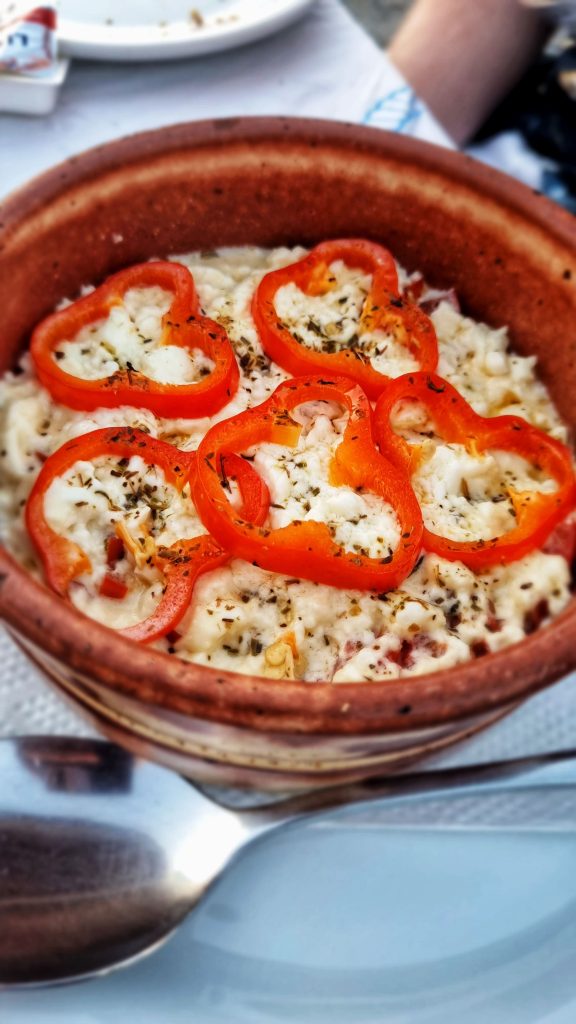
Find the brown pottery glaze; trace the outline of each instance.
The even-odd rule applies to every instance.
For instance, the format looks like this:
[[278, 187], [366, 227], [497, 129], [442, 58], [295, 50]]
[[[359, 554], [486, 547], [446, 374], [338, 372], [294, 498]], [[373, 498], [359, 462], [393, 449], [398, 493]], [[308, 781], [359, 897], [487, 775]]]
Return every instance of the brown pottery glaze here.
[[[455, 286], [466, 312], [495, 326], [508, 324], [516, 350], [537, 355], [540, 374], [567, 423], [576, 426], [576, 223], [569, 215], [519, 184], [458, 154], [377, 130], [326, 122], [278, 118], [229, 120], [180, 125], [110, 143], [69, 160], [13, 195], [0, 208], [1, 372], [13, 365], [34, 324], [64, 297], [130, 263], [183, 251], [249, 243], [264, 246], [310, 244], [333, 237], [364, 236], [386, 244], [409, 270], [421, 269], [434, 286]], [[134, 644], [84, 617], [29, 576], [5, 551], [0, 554], [0, 612], [13, 636], [52, 681], [107, 734], [135, 751], [202, 778], [273, 788], [333, 781], [391, 768], [472, 733], [576, 666], [575, 601], [554, 622], [508, 649], [435, 674], [383, 683], [340, 684], [273, 681], [196, 666]]]

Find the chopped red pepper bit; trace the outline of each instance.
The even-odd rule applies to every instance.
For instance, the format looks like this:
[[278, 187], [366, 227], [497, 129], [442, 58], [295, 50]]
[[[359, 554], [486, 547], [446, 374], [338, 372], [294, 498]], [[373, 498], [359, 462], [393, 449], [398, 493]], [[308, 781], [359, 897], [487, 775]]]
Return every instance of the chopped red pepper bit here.
[[[238, 388], [239, 371], [231, 344], [225, 331], [217, 322], [202, 316], [192, 274], [183, 265], [165, 261], [157, 261], [132, 266], [113, 275], [93, 292], [43, 320], [33, 332], [30, 350], [39, 379], [56, 401], [76, 410], [91, 410], [101, 407], [113, 408], [124, 404], [149, 409], [158, 416], [195, 418], [210, 415], [225, 406]], [[73, 341], [81, 329], [107, 317], [113, 306], [121, 304], [128, 289], [159, 286], [173, 293], [172, 304], [162, 320], [163, 330], [161, 344], [201, 349], [215, 364], [211, 372], [194, 384], [168, 384], [158, 382], [128, 366], [105, 378], [90, 380], [78, 377], [63, 370], [55, 358], [55, 350], [63, 341]]]
[[569, 563], [573, 563], [576, 559], [576, 515], [573, 511], [556, 526], [547, 539], [543, 549], [545, 553], [562, 555]]
[[128, 593], [128, 587], [123, 581], [111, 573], [106, 573], [102, 580], [99, 589], [99, 595], [113, 599], [123, 599]]
[[123, 541], [119, 537], [112, 535], [107, 538], [106, 545], [106, 561], [109, 568], [113, 569], [116, 565], [125, 555], [125, 549]]
[[572, 455], [567, 447], [520, 417], [509, 415], [486, 417], [477, 414], [453, 386], [437, 375], [424, 373], [405, 374], [393, 381], [379, 400], [374, 413], [375, 435], [382, 453], [401, 470], [413, 476], [423, 456], [423, 446], [407, 442], [393, 430], [391, 419], [395, 406], [403, 400], [417, 400], [425, 407], [438, 432], [445, 441], [462, 445], [473, 455], [493, 450], [504, 450], [518, 455], [546, 472], [559, 485], [555, 492], [524, 491], [519, 492], [510, 487], [508, 493], [515, 515], [515, 526], [507, 532], [487, 540], [456, 541], [424, 529], [423, 547], [447, 559], [461, 561], [474, 571], [482, 571], [500, 563], [514, 561], [543, 546], [552, 531], [576, 505], [576, 484]]
[[[385, 590], [398, 586], [412, 570], [420, 551], [422, 528], [420, 509], [407, 477], [378, 453], [373, 443], [370, 405], [360, 386], [344, 377], [323, 378], [305, 377], [286, 381], [262, 404], [221, 422], [211, 428], [199, 446], [197, 476], [192, 483], [193, 498], [198, 512], [208, 531], [232, 554], [269, 570], [339, 587]], [[289, 416], [291, 411], [302, 404], [313, 400], [338, 402], [348, 410], [349, 417], [342, 441], [335, 450], [330, 472], [331, 484], [348, 486], [379, 496], [392, 506], [398, 516], [401, 537], [395, 551], [384, 558], [373, 558], [361, 553], [347, 551], [333, 540], [326, 524], [318, 521], [295, 521], [285, 527], [274, 529], [252, 523], [231, 504], [221, 477], [220, 458], [266, 442], [295, 446], [303, 427]]]
[[279, 365], [293, 375], [308, 374], [343, 374], [360, 384], [369, 398], [376, 399], [391, 379], [374, 369], [359, 347], [343, 347], [340, 351], [328, 353], [309, 348], [297, 340], [291, 332], [280, 320], [275, 308], [275, 296], [281, 287], [293, 283], [307, 295], [323, 295], [334, 286], [334, 278], [329, 266], [338, 260], [372, 274], [370, 291], [365, 301], [359, 323], [360, 332], [384, 331], [393, 335], [397, 341], [409, 350], [424, 370], [435, 370], [438, 359], [438, 349], [435, 331], [431, 320], [417, 305], [400, 296], [395, 262], [390, 252], [378, 244], [362, 239], [345, 239], [325, 242], [313, 248], [307, 256], [295, 263], [265, 275], [256, 290], [252, 305], [252, 313], [264, 350]]

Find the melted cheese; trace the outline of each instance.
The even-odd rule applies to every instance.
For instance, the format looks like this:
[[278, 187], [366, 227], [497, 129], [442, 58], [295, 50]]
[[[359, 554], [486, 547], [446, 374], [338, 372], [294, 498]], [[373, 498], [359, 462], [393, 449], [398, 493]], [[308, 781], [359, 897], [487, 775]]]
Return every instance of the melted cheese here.
[[396, 548], [400, 535], [398, 521], [393, 509], [377, 496], [369, 493], [358, 493], [348, 486], [332, 486], [329, 481], [330, 466], [336, 448], [341, 442], [345, 421], [332, 419], [320, 413], [314, 420], [308, 432], [302, 434], [297, 448], [293, 450], [272, 444], [263, 444], [253, 451], [254, 467], [269, 487], [272, 504], [269, 523], [274, 529], [283, 527], [296, 520], [325, 523], [334, 542], [349, 551], [373, 558], [385, 558]]
[[[309, 680], [359, 681], [395, 678], [450, 666], [521, 640], [535, 626], [560, 612], [570, 598], [570, 569], [562, 557], [536, 552], [518, 562], [477, 576], [461, 564], [425, 554], [399, 590], [386, 594], [337, 589], [270, 573], [237, 559], [200, 577], [193, 601], [177, 632], [155, 646], [194, 663], [264, 675], [271, 680], [294, 676]], [[40, 571], [23, 525], [22, 508], [44, 458], [71, 438], [103, 426], [132, 425], [187, 450], [194, 450], [210, 425], [264, 400], [288, 375], [262, 351], [249, 310], [253, 291], [264, 273], [299, 259], [305, 250], [245, 248], [176, 257], [193, 271], [204, 314], [218, 320], [229, 333], [241, 369], [241, 384], [231, 403], [209, 420], [162, 420], [147, 411], [126, 407], [81, 413], [56, 405], [39, 385], [26, 355], [17, 375], [8, 374], [0, 383], [0, 519], [4, 542], [32, 573]], [[164, 581], [154, 567], [127, 554], [114, 571], [131, 586], [127, 600], [100, 597], [98, 588], [106, 569], [106, 538], [122, 518], [133, 537], [165, 545], [203, 531], [189, 497], [166, 485], [161, 473], [132, 458], [127, 471], [135, 474], [130, 490], [112, 461], [78, 465], [50, 488], [45, 508], [51, 525], [85, 547], [93, 568], [70, 588], [76, 607], [114, 627], [129, 625], [149, 615], [160, 598]], [[273, 503], [269, 525], [280, 526], [297, 518], [326, 522], [338, 544], [379, 557], [397, 544], [398, 526], [393, 510], [376, 497], [329, 484], [329, 464], [346, 422], [341, 409], [331, 403], [308, 403], [293, 414], [305, 425], [296, 451], [265, 444], [254, 450], [254, 466], [269, 484]], [[395, 411], [395, 425], [410, 441], [427, 443], [426, 456], [414, 481], [428, 525], [458, 539], [493, 535], [511, 526], [509, 487], [536, 489], [552, 486], [516, 456], [492, 451], [480, 459], [434, 436], [424, 411], [407, 402]], [[439, 370], [483, 416], [513, 412], [564, 440], [566, 432], [542, 384], [536, 380], [533, 359], [509, 353], [506, 332], [473, 322], [444, 302], [433, 314], [440, 350]], [[61, 366], [94, 378], [130, 364], [161, 381], [195, 380], [207, 364], [202, 357], [161, 345], [161, 321], [171, 297], [160, 289], [134, 289], [108, 317], [62, 345]], [[370, 278], [335, 264], [336, 286], [324, 296], [306, 297], [290, 286], [277, 293], [277, 309], [311, 348], [341, 346], [353, 337]], [[377, 333], [357, 340], [375, 367], [392, 376], [415, 367], [410, 355]], [[402, 284], [410, 280], [399, 267]]]
[[[101, 459], [91, 462], [79, 461], [65, 474], [52, 482], [46, 494], [44, 508], [46, 519], [52, 529], [79, 545], [91, 560], [91, 571], [80, 576], [72, 585], [70, 593], [73, 604], [102, 622], [109, 623], [112, 614], [117, 628], [134, 624], [149, 615], [159, 600], [163, 589], [163, 580], [151, 557], [156, 548], [167, 547], [183, 539], [190, 539], [206, 532], [196, 513], [187, 487], [182, 493], [166, 483], [162, 471], [156, 467], [147, 465], [137, 455], [129, 460]], [[121, 601], [102, 597], [98, 590], [109, 568], [107, 561], [107, 543], [109, 538], [118, 535], [118, 524], [122, 524], [122, 537], [126, 542], [124, 556], [114, 568], [114, 575], [128, 587], [128, 595]]]
[[428, 444], [428, 455], [412, 478], [412, 483], [421, 507], [425, 526], [432, 531], [454, 540], [489, 539], [508, 532], [516, 526], [516, 515], [511, 495], [515, 493], [539, 491], [549, 493], [557, 488], [554, 480], [540, 479], [526, 460], [509, 452], [499, 451], [472, 455], [462, 446], [451, 444]]
[[308, 296], [293, 284], [284, 285], [278, 291], [275, 298], [275, 309], [283, 323], [287, 325], [298, 341], [306, 347], [318, 351], [336, 353], [345, 348], [353, 348], [377, 371], [392, 378], [419, 368], [417, 362], [405, 346], [397, 342], [392, 335], [381, 330], [369, 331], [359, 329], [359, 319], [370, 287], [371, 277], [348, 267], [338, 260], [329, 267], [333, 281], [330, 288], [324, 295]]
[[187, 384], [195, 382], [210, 372], [214, 364], [199, 348], [190, 350], [176, 345], [162, 344], [162, 317], [169, 310], [172, 294], [158, 287], [130, 288], [124, 295], [122, 304], [113, 306], [106, 318], [85, 327], [72, 339], [61, 342], [54, 351], [54, 356], [63, 371], [87, 380], [95, 380], [111, 376], [119, 370], [133, 370], [164, 384]]

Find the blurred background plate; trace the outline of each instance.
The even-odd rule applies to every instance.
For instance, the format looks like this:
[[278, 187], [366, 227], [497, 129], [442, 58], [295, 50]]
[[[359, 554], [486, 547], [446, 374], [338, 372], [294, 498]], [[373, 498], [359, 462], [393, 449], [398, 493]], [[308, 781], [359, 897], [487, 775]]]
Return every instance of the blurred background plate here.
[[201, 55], [227, 49], [257, 40], [290, 24], [310, 8], [314, 0], [276, 0], [272, 3], [263, 3], [259, 0], [140, 0], [126, 0], [121, 5], [113, 0], [93, 0], [83, 3], [78, 0], [60, 0], [58, 5], [59, 17], [58, 35], [60, 52], [66, 55], [90, 59], [128, 61], [175, 59]]

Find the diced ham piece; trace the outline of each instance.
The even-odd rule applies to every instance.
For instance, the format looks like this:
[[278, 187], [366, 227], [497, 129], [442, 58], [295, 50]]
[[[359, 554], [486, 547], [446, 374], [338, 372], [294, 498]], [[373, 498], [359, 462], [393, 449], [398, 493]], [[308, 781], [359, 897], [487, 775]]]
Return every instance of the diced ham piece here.
[[564, 520], [557, 525], [548, 538], [542, 550], [548, 554], [557, 554], [563, 556], [570, 564], [576, 559], [576, 511], [569, 514]]
[[448, 302], [455, 310], [459, 312], [461, 307], [455, 289], [440, 290], [429, 288], [424, 279], [421, 275], [417, 275], [406, 285], [403, 294], [410, 302], [417, 303], [424, 312], [428, 315], [435, 311], [442, 302]]

